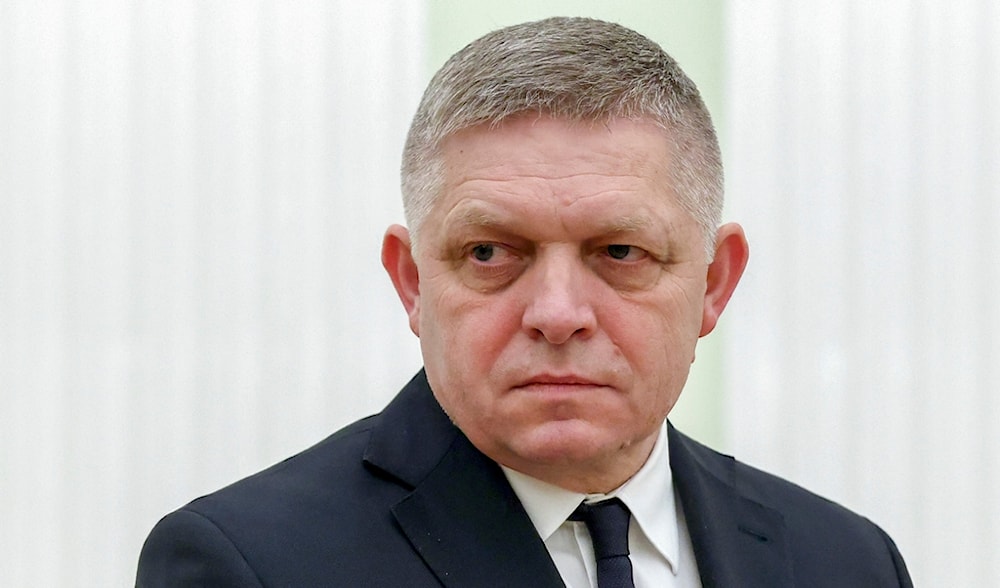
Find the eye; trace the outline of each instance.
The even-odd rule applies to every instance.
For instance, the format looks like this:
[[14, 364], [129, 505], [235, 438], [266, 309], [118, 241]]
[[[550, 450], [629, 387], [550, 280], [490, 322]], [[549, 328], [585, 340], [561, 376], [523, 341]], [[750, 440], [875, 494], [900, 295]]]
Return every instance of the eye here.
[[646, 252], [640, 248], [635, 246], [620, 244], [613, 244], [606, 247], [606, 252], [608, 256], [616, 260], [625, 261], [637, 261], [645, 257]]
[[496, 252], [496, 247], [491, 244], [486, 243], [482, 244], [479, 244], [473, 247], [470, 254], [478, 261], [483, 262], [488, 262], [493, 258]]
[[500, 244], [488, 242], [472, 243], [466, 250], [465, 258], [477, 265], [485, 267], [500, 266], [506, 266], [513, 262], [516, 256], [508, 247]]
[[454, 270], [461, 281], [471, 289], [484, 293], [494, 292], [502, 289], [518, 278], [526, 266], [524, 251], [504, 243], [471, 241], [463, 246]]

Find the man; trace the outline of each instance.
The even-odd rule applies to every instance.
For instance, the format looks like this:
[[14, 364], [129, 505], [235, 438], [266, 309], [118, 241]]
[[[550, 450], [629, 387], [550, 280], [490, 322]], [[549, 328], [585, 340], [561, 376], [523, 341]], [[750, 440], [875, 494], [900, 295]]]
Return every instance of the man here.
[[412, 124], [404, 153], [402, 181], [408, 228], [393, 225], [385, 234], [382, 259], [421, 345], [425, 367], [380, 414], [357, 422], [293, 458], [167, 515], [153, 530], [140, 556], [138, 586], [290, 586], [909, 586], [907, 571], [891, 539], [874, 524], [791, 484], [721, 456], [674, 430], [665, 420], [685, 382], [698, 338], [711, 332], [741, 277], [749, 251], [740, 226], [720, 223], [723, 173], [712, 123], [693, 83], [655, 43], [621, 26], [585, 19], [551, 19], [492, 32], [456, 54], [432, 80]]

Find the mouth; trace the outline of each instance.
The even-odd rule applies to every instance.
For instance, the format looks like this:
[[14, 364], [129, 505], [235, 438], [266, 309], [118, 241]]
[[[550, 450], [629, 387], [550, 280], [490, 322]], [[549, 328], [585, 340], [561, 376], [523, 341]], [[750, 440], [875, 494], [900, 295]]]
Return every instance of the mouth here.
[[555, 392], [562, 391], [569, 392], [595, 388], [603, 388], [608, 386], [600, 381], [585, 377], [573, 374], [556, 375], [544, 374], [531, 377], [514, 386], [515, 389], [538, 391], [550, 391]]

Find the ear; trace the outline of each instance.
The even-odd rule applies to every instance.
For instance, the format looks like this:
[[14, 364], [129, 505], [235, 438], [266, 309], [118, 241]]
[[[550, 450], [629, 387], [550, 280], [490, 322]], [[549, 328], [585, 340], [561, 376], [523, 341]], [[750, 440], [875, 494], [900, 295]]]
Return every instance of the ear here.
[[742, 227], [734, 222], [721, 226], [717, 233], [715, 255], [707, 270], [706, 293], [703, 305], [703, 315], [700, 336], [705, 336], [713, 330], [732, 295], [742, 275], [748, 261], [749, 249]]
[[389, 276], [409, 318], [410, 327], [412, 332], [419, 337], [419, 320], [420, 308], [419, 275], [417, 266], [413, 255], [409, 233], [405, 227], [398, 225], [392, 225], [387, 229], [383, 241], [381, 255], [381, 261]]

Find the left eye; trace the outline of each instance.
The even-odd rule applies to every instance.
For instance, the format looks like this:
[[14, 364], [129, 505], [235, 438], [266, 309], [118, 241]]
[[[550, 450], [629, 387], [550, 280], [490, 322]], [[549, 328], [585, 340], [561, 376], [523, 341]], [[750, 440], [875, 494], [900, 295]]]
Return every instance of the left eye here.
[[633, 261], [641, 258], [644, 253], [642, 249], [634, 246], [618, 244], [607, 245], [606, 249], [608, 256], [616, 260]]

